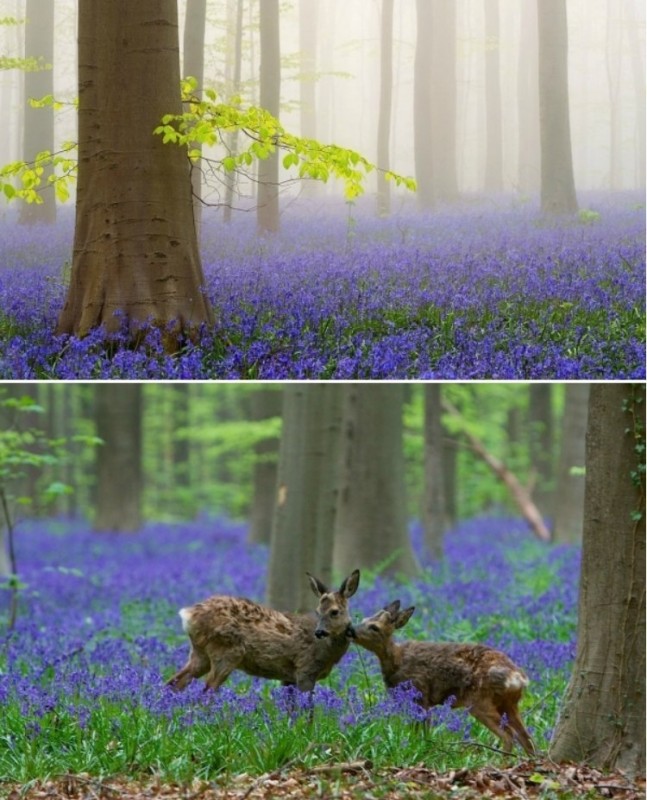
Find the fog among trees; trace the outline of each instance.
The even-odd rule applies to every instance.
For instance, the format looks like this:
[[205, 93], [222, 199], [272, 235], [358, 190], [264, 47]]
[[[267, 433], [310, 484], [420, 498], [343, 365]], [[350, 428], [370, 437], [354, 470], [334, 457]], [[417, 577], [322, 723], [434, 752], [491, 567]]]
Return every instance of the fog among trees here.
[[[354, 2], [291, 0], [273, 11], [271, 2], [263, 3], [264, 22], [258, 1], [212, 0], [206, 3], [204, 38], [204, 86], [216, 89], [225, 100], [240, 89], [244, 101], [275, 107], [278, 93], [281, 123], [290, 131], [356, 149], [371, 160], [406, 175], [417, 174], [414, 125], [416, 97], [428, 93], [427, 130], [420, 145], [430, 164], [439, 199], [452, 198], [454, 181], [460, 194], [486, 191], [538, 192], [540, 177], [538, 31], [536, 3], [511, 0], [436, 0], [432, 2], [358, 0]], [[639, 0], [549, 0], [542, 8], [566, 6], [570, 132], [576, 190], [638, 188], [644, 185], [645, 8]], [[26, 113], [23, 92], [36, 96], [46, 93], [20, 70], [0, 71], [0, 97], [8, 124], [0, 148], [1, 163], [33, 156], [34, 134], [24, 139]], [[76, 96], [76, 2], [58, 0], [54, 5], [53, 93], [57, 99], [72, 101]], [[45, 63], [50, 62], [45, 40], [37, 53], [29, 25], [0, 26], [0, 52], [6, 56], [41, 55]], [[1, 16], [44, 23], [50, 0], [3, 0]], [[76, 138], [76, 115], [71, 108], [55, 114], [55, 143]], [[179, 3], [180, 32], [184, 32], [187, 10], [199, 17], [201, 3]], [[181, 49], [199, 46], [194, 24], [181, 39]], [[29, 111], [29, 128], [40, 114], [43, 137], [47, 137], [48, 111]], [[268, 47], [280, 46], [280, 88]], [[185, 67], [197, 72], [195, 52], [183, 53]], [[416, 62], [423, 57], [423, 83], [416, 91]], [[278, 12], [280, 31], [264, 32]], [[241, 48], [237, 55], [237, 19], [241, 16]], [[242, 188], [242, 202], [249, 201], [253, 184]], [[387, 74], [392, 74], [392, 96], [385, 95]], [[378, 190], [374, 178], [370, 190]]]

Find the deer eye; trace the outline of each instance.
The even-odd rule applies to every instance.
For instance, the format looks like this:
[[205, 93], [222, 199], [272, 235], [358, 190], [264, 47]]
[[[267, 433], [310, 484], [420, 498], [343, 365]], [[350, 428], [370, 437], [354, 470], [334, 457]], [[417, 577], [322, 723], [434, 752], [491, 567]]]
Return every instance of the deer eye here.
[[339, 611], [338, 609], [334, 609], [330, 611], [330, 615], [331, 617], [335, 617], [339, 615]]
[[370, 624], [368, 627], [370, 631], [379, 632], [379, 628], [378, 626], [374, 624]]

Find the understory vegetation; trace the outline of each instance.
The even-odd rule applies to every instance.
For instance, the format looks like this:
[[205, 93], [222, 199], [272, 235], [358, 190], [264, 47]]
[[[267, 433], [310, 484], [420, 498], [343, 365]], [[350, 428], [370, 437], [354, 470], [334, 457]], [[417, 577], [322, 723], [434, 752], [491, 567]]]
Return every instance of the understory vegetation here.
[[[177, 694], [163, 684], [186, 660], [189, 643], [181, 629], [177, 609], [214, 593], [241, 595], [263, 601], [268, 552], [263, 546], [245, 544], [245, 526], [206, 518], [175, 525], [148, 524], [141, 534], [130, 536], [91, 533], [86, 523], [54, 520], [23, 523], [16, 533], [21, 602], [15, 629], [6, 629], [7, 588], [0, 590], [0, 727], [0, 781], [21, 783], [63, 775], [116, 776], [186, 782], [198, 779], [225, 782], [245, 773], [254, 777], [286, 766], [306, 768], [367, 760], [376, 768], [416, 766], [441, 771], [509, 764], [524, 757], [520, 749], [513, 758], [500, 753], [498, 740], [463, 709], [434, 708], [428, 730], [415, 723], [421, 715], [412, 690], [405, 686], [389, 695], [384, 690], [375, 657], [353, 646], [327, 680], [317, 684], [312, 712], [306, 695], [235, 672], [218, 693], [204, 692], [201, 680]], [[462, 523], [447, 534], [444, 562], [432, 564], [422, 551], [420, 527], [412, 526], [413, 542], [425, 568], [418, 579], [405, 583], [364, 572], [351, 609], [356, 620], [397, 598], [417, 611], [399, 637], [482, 642], [500, 648], [528, 672], [531, 682], [520, 711], [540, 753], [545, 753], [574, 660], [579, 547], [548, 546], [535, 541], [519, 520], [486, 517]], [[305, 576], [286, 576], [286, 580], [306, 580]]]
[[136, 350], [126, 332], [107, 341], [101, 328], [83, 339], [53, 335], [69, 274], [73, 221], [65, 219], [55, 228], [18, 226], [9, 212], [0, 223], [0, 379], [167, 379], [365, 379], [640, 379], [645, 377], [644, 323], [645, 217], [639, 194], [627, 194], [581, 198], [589, 207], [575, 218], [558, 221], [543, 220], [534, 204], [502, 199], [476, 202], [422, 216], [405, 210], [387, 219], [377, 219], [366, 201], [341, 214], [339, 202], [332, 213], [325, 200], [300, 201], [298, 213], [286, 205], [280, 234], [258, 238], [252, 215], [241, 214], [225, 226], [215, 210], [205, 210], [202, 249], [207, 292], [216, 312], [216, 327], [200, 331], [173, 356], [164, 351], [162, 331], [151, 329]]

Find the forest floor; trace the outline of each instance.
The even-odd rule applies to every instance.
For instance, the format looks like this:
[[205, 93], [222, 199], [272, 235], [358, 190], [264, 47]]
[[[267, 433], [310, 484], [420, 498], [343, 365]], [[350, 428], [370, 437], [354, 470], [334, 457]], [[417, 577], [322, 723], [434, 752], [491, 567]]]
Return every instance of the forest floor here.
[[35, 800], [39, 798], [75, 798], [79, 800], [113, 800], [117, 798], [156, 798], [192, 800], [256, 800], [268, 798], [379, 798], [386, 800], [393, 798], [459, 798], [468, 800], [479, 797], [528, 800], [532, 798], [609, 798], [615, 800], [636, 800], [645, 796], [645, 778], [633, 780], [621, 773], [606, 774], [582, 765], [561, 766], [548, 761], [523, 762], [510, 768], [481, 767], [440, 773], [420, 766], [382, 768], [374, 771], [371, 761], [358, 761], [347, 763], [321, 765], [308, 769], [300, 769], [290, 765], [254, 778], [244, 774], [229, 776], [223, 781], [197, 781], [183, 785], [152, 779], [138, 781], [122, 778], [99, 779], [84, 775], [67, 775], [45, 781], [35, 781], [23, 786], [0, 786], [0, 795], [10, 800]]

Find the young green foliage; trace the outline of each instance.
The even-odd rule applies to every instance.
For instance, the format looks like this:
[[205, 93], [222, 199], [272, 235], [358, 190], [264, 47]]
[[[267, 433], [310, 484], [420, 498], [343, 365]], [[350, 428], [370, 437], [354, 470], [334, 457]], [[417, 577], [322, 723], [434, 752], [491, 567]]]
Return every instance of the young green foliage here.
[[[188, 77], [182, 83], [183, 98], [189, 109], [180, 115], [165, 115], [154, 133], [162, 136], [164, 143], [173, 143], [187, 148], [191, 159], [200, 158], [198, 145], [214, 146], [224, 142], [224, 135], [237, 131], [242, 133], [249, 139], [249, 146], [238, 153], [231, 153], [220, 160], [219, 165], [229, 172], [267, 158], [278, 150], [285, 152], [282, 162], [284, 169], [297, 168], [298, 178], [308, 178], [325, 182], [332, 176], [344, 182], [344, 192], [346, 200], [353, 200], [364, 192], [363, 181], [376, 167], [354, 150], [297, 136], [286, 131], [275, 117], [264, 109], [253, 106], [242, 108], [240, 97], [235, 97], [228, 103], [219, 102], [216, 92], [210, 89], [204, 90], [205, 100], [200, 100], [195, 96], [196, 80]], [[390, 171], [384, 171], [384, 177], [415, 192], [415, 180]]]

